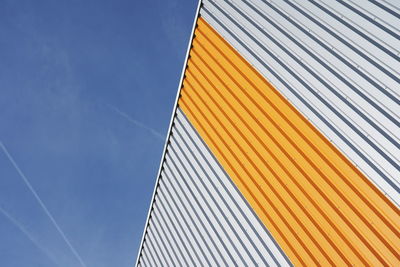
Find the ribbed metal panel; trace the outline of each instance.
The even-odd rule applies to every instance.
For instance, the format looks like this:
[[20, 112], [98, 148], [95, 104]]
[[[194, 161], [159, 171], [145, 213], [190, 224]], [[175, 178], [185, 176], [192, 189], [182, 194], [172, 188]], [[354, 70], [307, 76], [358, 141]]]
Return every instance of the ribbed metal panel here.
[[277, 265], [286, 266], [291, 264], [259, 219], [193, 128], [181, 110], [178, 108], [168, 147], [150, 217], [138, 265], [143, 266], [242, 266], [246, 265], [255, 266]]
[[400, 44], [399, 37], [400, 21], [398, 1], [323, 1], [311, 0], [307, 1], [225, 0], [205, 0], [200, 14], [251, 64], [256, 68], [306, 117], [379, 188], [399, 207], [400, 201], [400, 67], [399, 58]]
[[277, 1], [255, 0], [204, 0], [184, 74], [178, 104], [171, 126], [137, 263], [143, 266], [229, 266], [256, 265], [400, 265], [400, 61], [400, 10], [398, 1], [350, 0], [346, 1], [288, 0]]
[[[386, 197], [338, 150], [264, 78], [206, 22], [200, 17], [193, 42], [179, 105], [240, 191], [294, 264], [307, 265], [363, 265], [398, 264], [400, 257], [400, 210]], [[225, 5], [220, 11], [228, 10], [230, 5]]]

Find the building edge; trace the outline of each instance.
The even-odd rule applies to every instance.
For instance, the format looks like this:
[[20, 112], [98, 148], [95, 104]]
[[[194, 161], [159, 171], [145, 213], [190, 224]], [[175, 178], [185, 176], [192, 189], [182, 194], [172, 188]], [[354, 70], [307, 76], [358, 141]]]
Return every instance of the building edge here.
[[200, 17], [200, 11], [202, 4], [202, 0], [198, 0], [197, 8], [195, 14], [192, 28], [190, 38], [188, 44], [185, 58], [181, 73], [181, 75], [173, 109], [171, 116], [168, 130], [159, 167], [155, 184], [147, 216], [142, 236], [136, 259], [135, 266], [137, 267], [140, 262], [140, 257], [142, 252], [145, 239], [152, 211], [155, 198], [159, 184], [167, 149], [169, 143], [175, 116], [177, 111], [179, 98], [181, 93], [184, 77], [185, 79], [185, 70], [186, 70], [190, 52], [192, 45], [193, 40], [198, 18]]

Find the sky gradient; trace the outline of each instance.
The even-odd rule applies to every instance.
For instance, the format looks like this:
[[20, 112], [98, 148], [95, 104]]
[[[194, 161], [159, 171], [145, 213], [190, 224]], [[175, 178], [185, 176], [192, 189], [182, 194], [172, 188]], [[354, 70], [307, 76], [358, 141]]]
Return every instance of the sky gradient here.
[[47, 0], [29, 1], [0, 0], [0, 237], [0, 266], [133, 266], [147, 214], [178, 85], [197, 2], [193, 0], [160, 1], [110, 0], [60, 1]]

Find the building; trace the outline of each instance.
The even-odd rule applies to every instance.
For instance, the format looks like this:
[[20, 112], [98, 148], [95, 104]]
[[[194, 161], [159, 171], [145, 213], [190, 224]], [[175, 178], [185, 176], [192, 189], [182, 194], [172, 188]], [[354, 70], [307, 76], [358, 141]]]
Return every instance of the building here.
[[204, 0], [199, 5], [171, 124], [137, 261], [137, 266], [190, 266], [341, 265], [400, 266], [400, 35], [400, 2], [393, 0], [309, 1], [225, 0]]

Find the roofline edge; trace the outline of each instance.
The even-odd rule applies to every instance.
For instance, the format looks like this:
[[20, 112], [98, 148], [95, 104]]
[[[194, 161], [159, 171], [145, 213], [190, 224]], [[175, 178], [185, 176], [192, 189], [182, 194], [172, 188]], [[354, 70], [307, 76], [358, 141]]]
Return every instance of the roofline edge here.
[[192, 44], [196, 27], [197, 21], [199, 17], [202, 4], [202, 0], [199, 0], [198, 3], [197, 8], [194, 19], [191, 33], [182, 70], [179, 84], [175, 101], [173, 110], [171, 115], [169, 127], [160, 163], [157, 176], [156, 181], [153, 192], [150, 205], [148, 211], [147, 217], [144, 228], [142, 236], [140, 245], [138, 251], [135, 266], [138, 267], [140, 257], [142, 252], [146, 234], [148, 229], [151, 212], [152, 211], [157, 189], [159, 185], [162, 169], [163, 164], [165, 160], [166, 153], [172, 130], [174, 120], [178, 106], [178, 102], [182, 88], [185, 72], [187, 65]]

